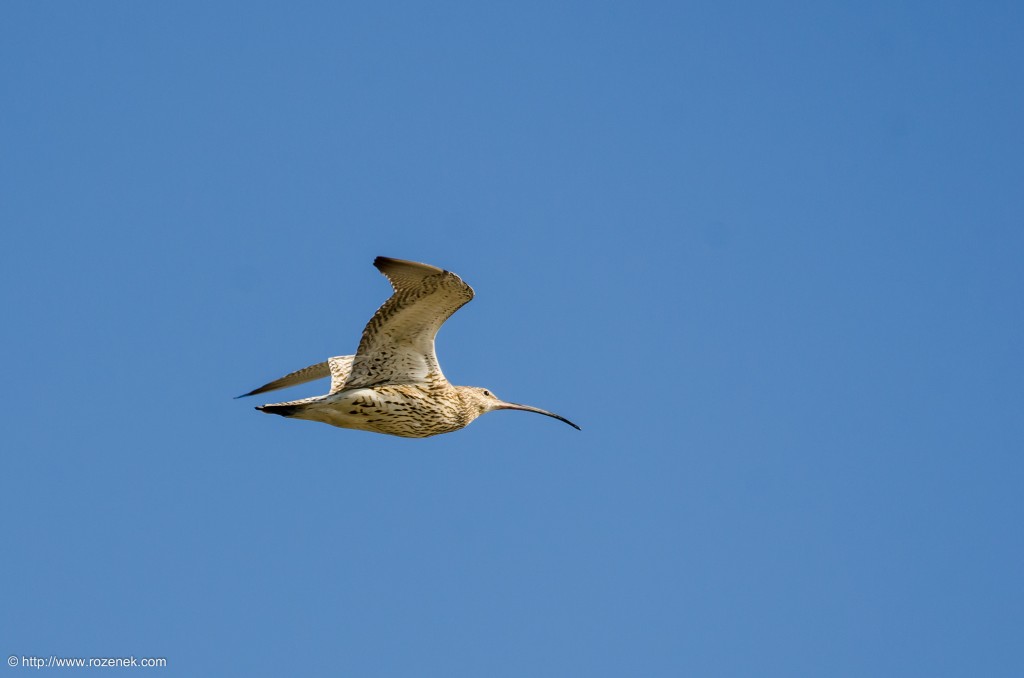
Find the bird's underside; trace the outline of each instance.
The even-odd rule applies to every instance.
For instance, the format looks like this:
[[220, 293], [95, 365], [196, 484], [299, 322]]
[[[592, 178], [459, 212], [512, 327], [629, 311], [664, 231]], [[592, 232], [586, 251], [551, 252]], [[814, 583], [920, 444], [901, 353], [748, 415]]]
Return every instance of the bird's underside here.
[[455, 274], [429, 265], [378, 256], [374, 264], [391, 282], [395, 292], [378, 310], [365, 327], [356, 354], [351, 356], [337, 356], [286, 375], [239, 397], [249, 396], [298, 385], [330, 376], [331, 384], [328, 394], [256, 407], [261, 411], [293, 418], [318, 421], [340, 427], [408, 437], [425, 437], [458, 430], [482, 414], [499, 409], [516, 409], [548, 415], [580, 429], [566, 418], [538, 408], [501, 401], [486, 389], [448, 384], [435, 357], [434, 340], [438, 329], [453, 313], [473, 298], [473, 290]]

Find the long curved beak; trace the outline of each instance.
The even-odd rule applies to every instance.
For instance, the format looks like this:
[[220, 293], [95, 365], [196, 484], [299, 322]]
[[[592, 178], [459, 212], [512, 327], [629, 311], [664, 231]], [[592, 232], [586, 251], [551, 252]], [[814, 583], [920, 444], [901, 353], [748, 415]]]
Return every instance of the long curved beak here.
[[501, 402], [503, 403], [494, 409], [502, 409], [517, 410], [536, 413], [548, 416], [559, 420], [573, 427], [578, 430], [582, 430], [579, 426], [565, 418], [561, 416], [539, 408], [515, 403]]

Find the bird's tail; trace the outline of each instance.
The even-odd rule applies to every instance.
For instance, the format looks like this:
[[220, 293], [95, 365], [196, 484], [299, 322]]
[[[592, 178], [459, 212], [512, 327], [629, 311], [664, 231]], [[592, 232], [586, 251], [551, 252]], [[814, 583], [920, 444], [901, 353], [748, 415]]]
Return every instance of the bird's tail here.
[[297, 405], [291, 404], [267, 404], [269, 405], [257, 406], [255, 409], [268, 414], [275, 414], [286, 417], [292, 417], [301, 408]]

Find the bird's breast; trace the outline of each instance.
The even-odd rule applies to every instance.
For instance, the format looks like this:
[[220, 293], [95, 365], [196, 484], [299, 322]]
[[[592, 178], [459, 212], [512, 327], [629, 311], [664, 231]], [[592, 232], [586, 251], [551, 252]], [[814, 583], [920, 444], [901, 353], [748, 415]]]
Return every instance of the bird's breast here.
[[406, 437], [425, 437], [458, 430], [471, 421], [465, 414], [461, 400], [454, 389], [417, 384], [413, 385], [389, 385], [343, 391], [324, 399], [304, 417], [341, 427], [375, 432]]

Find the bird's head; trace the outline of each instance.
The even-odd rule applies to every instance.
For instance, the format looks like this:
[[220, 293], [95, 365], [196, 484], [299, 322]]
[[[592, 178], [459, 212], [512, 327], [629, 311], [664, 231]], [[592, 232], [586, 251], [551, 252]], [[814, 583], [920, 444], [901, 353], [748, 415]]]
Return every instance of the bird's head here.
[[505, 409], [539, 413], [557, 419], [581, 431], [579, 426], [561, 416], [542, 409], [530, 406], [502, 401], [489, 390], [481, 387], [458, 386], [457, 389], [472, 418], [474, 418], [492, 411]]

